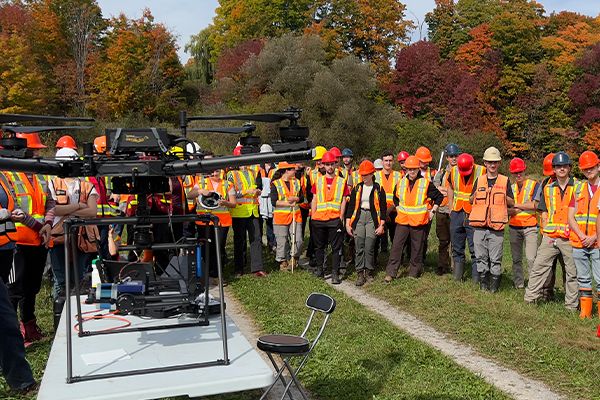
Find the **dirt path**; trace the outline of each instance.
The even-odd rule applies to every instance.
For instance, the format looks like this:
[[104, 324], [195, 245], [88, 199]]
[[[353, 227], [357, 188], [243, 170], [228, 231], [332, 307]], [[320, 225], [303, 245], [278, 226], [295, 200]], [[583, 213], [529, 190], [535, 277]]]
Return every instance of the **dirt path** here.
[[[269, 366], [273, 367], [270, 361], [264, 352], [260, 351], [256, 346], [257, 339], [262, 334], [252, 319], [248, 317], [242, 306], [232, 294], [228, 287], [224, 287], [226, 299], [227, 314], [235, 323], [241, 332]], [[266, 399], [271, 400], [280, 399], [283, 393], [284, 387], [279, 381], [271, 391]], [[292, 396], [296, 399], [302, 399], [301, 395], [292, 385]], [[304, 389], [305, 393], [307, 393], [310, 399], [314, 399], [314, 397]], [[286, 373], [286, 379], [289, 380]]]
[[386, 302], [370, 295], [363, 290], [354, 286], [353, 282], [344, 281], [341, 285], [332, 285], [335, 289], [339, 290], [371, 310], [381, 315], [397, 327], [438, 350], [452, 359], [457, 363], [479, 376], [489, 383], [516, 399], [525, 400], [564, 399], [564, 397], [553, 391], [543, 383], [526, 377], [515, 371], [505, 367], [480, 355], [468, 345], [461, 344], [422, 322], [413, 316], [397, 309]]

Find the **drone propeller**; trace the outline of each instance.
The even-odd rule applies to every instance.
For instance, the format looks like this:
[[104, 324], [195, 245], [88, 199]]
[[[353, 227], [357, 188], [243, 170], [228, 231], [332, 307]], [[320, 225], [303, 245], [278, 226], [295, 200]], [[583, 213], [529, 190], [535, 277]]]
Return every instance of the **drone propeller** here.
[[232, 134], [251, 133], [256, 130], [256, 125], [245, 125], [242, 127], [220, 128], [191, 128], [187, 129], [187, 132], [193, 132], [214, 133], [225, 133]]
[[6, 125], [0, 127], [0, 130], [7, 132], [18, 133], [23, 133], [44, 132], [49, 131], [68, 130], [72, 130], [91, 129], [95, 127], [91, 126], [16, 126]]
[[76, 117], [47, 116], [37, 115], [15, 114], [0, 114], [0, 123], [13, 123], [20, 122], [43, 121], [51, 121], [74, 122], [95, 122], [94, 118]]
[[295, 121], [299, 119], [300, 117], [301, 110], [297, 109], [292, 109], [277, 113], [242, 114], [207, 116], [195, 116], [187, 117], [187, 121], [202, 120], [237, 120], [246, 121], [269, 122], [280, 122], [286, 120]]

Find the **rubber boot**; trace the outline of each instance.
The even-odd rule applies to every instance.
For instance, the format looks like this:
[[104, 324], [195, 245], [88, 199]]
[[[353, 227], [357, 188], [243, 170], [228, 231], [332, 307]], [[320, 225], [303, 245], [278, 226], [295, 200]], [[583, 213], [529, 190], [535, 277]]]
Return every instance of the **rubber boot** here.
[[341, 280], [339, 276], [339, 268], [334, 268], [333, 270], [332, 268], [331, 283], [334, 284], [340, 284], [341, 282]]
[[477, 269], [477, 264], [478, 263], [474, 262], [472, 264], [472, 280], [475, 284], [479, 283], [481, 278], [480, 275], [480, 274]]
[[492, 274], [491, 276], [490, 291], [493, 293], [497, 293], [499, 289], [501, 282], [501, 275], [496, 275]]
[[592, 318], [593, 299], [592, 294], [592, 289], [580, 289], [579, 293], [580, 293], [580, 319]]
[[479, 281], [480, 289], [483, 291], [490, 291], [489, 275], [488, 271], [484, 271], [480, 273], [479, 274]]
[[455, 261], [454, 266], [453, 276], [456, 281], [462, 281], [463, 276], [464, 272], [464, 262], [456, 262]]

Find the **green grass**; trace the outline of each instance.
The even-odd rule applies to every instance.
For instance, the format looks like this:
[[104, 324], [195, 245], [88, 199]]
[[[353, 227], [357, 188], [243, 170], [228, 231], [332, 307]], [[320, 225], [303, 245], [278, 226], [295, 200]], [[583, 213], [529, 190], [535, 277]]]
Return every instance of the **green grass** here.
[[[437, 262], [437, 238], [432, 227], [426, 273], [419, 279], [399, 279], [388, 285], [383, 283], [384, 272], [379, 273], [375, 282], [364, 289], [368, 292], [403, 310], [407, 311], [457, 340], [471, 345], [483, 354], [527, 375], [543, 381], [551, 387], [573, 398], [582, 399], [600, 399], [597, 384], [600, 380], [600, 372], [597, 367], [600, 341], [596, 336], [596, 327], [599, 321], [596, 313], [593, 320], [581, 321], [576, 313], [565, 310], [563, 303], [564, 295], [557, 295], [557, 301], [537, 306], [525, 304], [523, 300], [524, 290], [515, 290], [512, 285], [511, 269], [512, 263], [508, 238], [505, 242], [503, 262], [504, 273], [501, 291], [496, 294], [482, 292], [471, 282], [459, 283], [454, 281], [450, 275], [439, 277], [432, 272]], [[562, 282], [561, 274], [557, 274], [557, 282]]]
[[303, 305], [307, 295], [313, 291], [325, 292], [337, 299], [337, 308], [315, 353], [301, 374], [301, 380], [308, 390], [319, 399], [485, 399], [507, 398], [504, 394], [438, 352], [400, 331], [390, 323], [306, 272], [293, 273], [275, 273], [260, 281], [251, 277], [244, 277], [231, 283], [231, 289], [253, 317], [263, 332], [300, 333], [308, 315], [308, 309]]

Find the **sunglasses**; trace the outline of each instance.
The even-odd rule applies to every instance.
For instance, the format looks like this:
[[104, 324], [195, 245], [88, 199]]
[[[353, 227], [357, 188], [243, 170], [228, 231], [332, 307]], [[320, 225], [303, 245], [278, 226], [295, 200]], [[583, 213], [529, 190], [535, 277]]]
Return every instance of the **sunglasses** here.
[[334, 163], [322, 163], [322, 165], [326, 167], [330, 166], [334, 166], [336, 164]]

